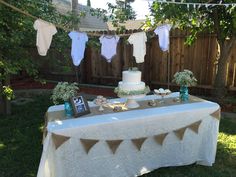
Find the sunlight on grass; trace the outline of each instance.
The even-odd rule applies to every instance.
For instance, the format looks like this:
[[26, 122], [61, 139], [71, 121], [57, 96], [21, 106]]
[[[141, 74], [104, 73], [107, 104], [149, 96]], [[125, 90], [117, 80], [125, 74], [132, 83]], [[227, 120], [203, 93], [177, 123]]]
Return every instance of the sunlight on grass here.
[[236, 155], [236, 135], [228, 135], [224, 133], [219, 133], [218, 140], [219, 143], [223, 144], [225, 148], [227, 148], [231, 153], [232, 151], [232, 155]]
[[4, 144], [0, 143], [0, 150], [4, 149], [6, 146]]
[[44, 126], [45, 125], [41, 125], [40, 127], [39, 125], [39, 131], [43, 132]]

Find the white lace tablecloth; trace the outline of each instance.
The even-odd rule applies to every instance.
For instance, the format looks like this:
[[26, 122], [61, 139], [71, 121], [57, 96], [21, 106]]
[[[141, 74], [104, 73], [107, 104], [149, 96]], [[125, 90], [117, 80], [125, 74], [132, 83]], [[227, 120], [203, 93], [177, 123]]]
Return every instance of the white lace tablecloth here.
[[[131, 177], [144, 174], [161, 167], [188, 165], [196, 162], [202, 165], [210, 166], [214, 163], [216, 152], [219, 121], [210, 115], [219, 109], [219, 105], [212, 102], [203, 100], [202, 102], [198, 102], [186, 104], [159, 107], [141, 110], [135, 110], [95, 116], [83, 118], [72, 119], [60, 121], [49, 122], [47, 127], [48, 133], [44, 142], [42, 155], [37, 176], [40, 177]], [[189, 129], [186, 129], [183, 139], [179, 140], [173, 131], [198, 121], [202, 121], [199, 127], [198, 134]], [[98, 139], [99, 141], [87, 154], [80, 142], [80, 138], [87, 139]], [[52, 133], [69, 137], [72, 137], [56, 150], [52, 138]], [[117, 149], [114, 155], [112, 152], [104, 140], [116, 140], [121, 138], [123, 141]], [[146, 141], [144, 142], [140, 151], [131, 143], [130, 139], [140, 138], [141, 137], [147, 137]], [[156, 143], [151, 136], [160, 134], [169, 132], [162, 145]], [[48, 112], [63, 109], [63, 105], [49, 107]], [[158, 98], [152, 95], [142, 99], [149, 99]], [[179, 93], [173, 93], [168, 97], [177, 97]], [[115, 99], [111, 101], [125, 101], [122, 99]], [[89, 106], [94, 106], [91, 102]]]

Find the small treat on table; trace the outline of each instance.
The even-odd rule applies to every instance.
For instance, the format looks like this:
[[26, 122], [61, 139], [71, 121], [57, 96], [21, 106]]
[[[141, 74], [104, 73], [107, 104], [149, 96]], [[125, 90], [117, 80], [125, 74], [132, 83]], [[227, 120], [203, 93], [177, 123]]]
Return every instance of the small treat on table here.
[[167, 95], [171, 93], [172, 92], [168, 89], [165, 89], [165, 91]]
[[114, 112], [118, 112], [122, 111], [122, 107], [120, 106], [115, 106], [113, 109]]
[[173, 99], [173, 102], [180, 102], [180, 98], [178, 97], [177, 97]]
[[148, 102], [148, 105], [151, 106], [156, 106], [157, 105], [155, 101], [156, 100], [152, 100]]
[[97, 98], [97, 99], [101, 99], [104, 98], [102, 95], [98, 95]]
[[164, 96], [171, 94], [171, 91], [168, 89], [158, 88], [160, 89], [154, 89], [154, 93], [159, 95]]
[[97, 97], [94, 101], [95, 104], [98, 105], [103, 105], [108, 103], [107, 99], [104, 97], [100, 95], [98, 96]]
[[160, 95], [162, 99], [162, 100], [159, 101], [159, 103], [164, 103], [165, 101], [164, 100], [164, 96], [166, 96], [172, 93], [171, 92], [169, 89], [158, 88], [160, 89], [154, 89], [154, 93], [157, 95]]
[[104, 111], [103, 106], [107, 104], [108, 102], [106, 98], [100, 95], [98, 96], [97, 97], [94, 101], [95, 104], [99, 106], [99, 111], [103, 111], [103, 109]]

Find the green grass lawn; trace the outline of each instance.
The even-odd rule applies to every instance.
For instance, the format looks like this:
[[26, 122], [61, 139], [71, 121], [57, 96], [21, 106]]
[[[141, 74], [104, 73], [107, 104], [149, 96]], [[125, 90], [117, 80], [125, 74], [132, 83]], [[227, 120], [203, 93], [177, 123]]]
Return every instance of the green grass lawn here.
[[[36, 176], [42, 150], [41, 139], [42, 141], [42, 127], [44, 123], [44, 114], [50, 104], [49, 96], [39, 96], [35, 98], [33, 103], [29, 103], [23, 106], [13, 106], [13, 115], [8, 117], [0, 116], [0, 177], [25, 177]], [[196, 165], [192, 165], [180, 167], [176, 167], [162, 168], [154, 171], [154, 172], [141, 176], [144, 177], [236, 177], [236, 119], [223, 118], [220, 123], [220, 132], [218, 140], [218, 146], [216, 159], [216, 163], [211, 167], [207, 167]]]

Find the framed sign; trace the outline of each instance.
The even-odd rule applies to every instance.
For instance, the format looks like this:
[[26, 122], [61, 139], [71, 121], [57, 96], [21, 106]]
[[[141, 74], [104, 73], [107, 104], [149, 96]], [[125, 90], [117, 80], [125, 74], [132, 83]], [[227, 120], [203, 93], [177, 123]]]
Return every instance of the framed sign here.
[[72, 107], [73, 107], [74, 117], [77, 117], [91, 113], [90, 112], [90, 111], [87, 100], [82, 96], [78, 95], [80, 96], [73, 97], [70, 99]]

